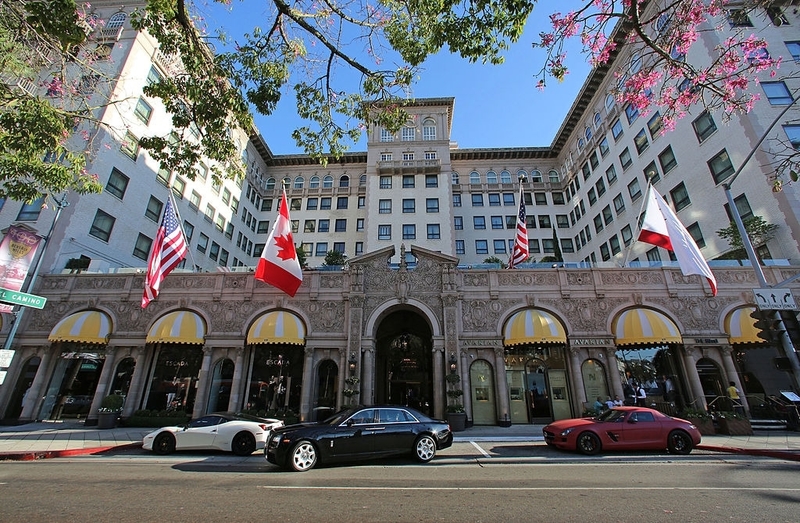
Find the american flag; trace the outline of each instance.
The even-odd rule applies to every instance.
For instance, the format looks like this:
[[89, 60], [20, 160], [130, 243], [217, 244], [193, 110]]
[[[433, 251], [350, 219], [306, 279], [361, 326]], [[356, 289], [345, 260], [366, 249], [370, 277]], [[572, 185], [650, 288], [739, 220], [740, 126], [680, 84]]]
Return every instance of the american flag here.
[[151, 301], [155, 300], [158, 295], [161, 282], [186, 256], [188, 249], [182, 230], [179, 225], [176, 213], [172, 205], [170, 196], [167, 200], [162, 221], [158, 231], [149, 258], [141, 307], [146, 308]]
[[517, 219], [517, 224], [515, 242], [509, 263], [507, 268], [512, 268], [517, 265], [524, 262], [529, 256], [529, 243], [526, 222], [526, 212], [524, 200], [523, 187], [520, 183], [520, 204]]

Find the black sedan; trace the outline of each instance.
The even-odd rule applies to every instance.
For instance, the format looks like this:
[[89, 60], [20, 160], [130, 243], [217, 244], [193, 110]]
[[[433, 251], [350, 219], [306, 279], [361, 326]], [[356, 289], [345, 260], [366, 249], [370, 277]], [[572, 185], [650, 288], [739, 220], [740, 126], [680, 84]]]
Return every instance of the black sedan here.
[[453, 435], [447, 422], [432, 419], [414, 409], [400, 406], [372, 406], [347, 409], [319, 423], [304, 423], [278, 428], [268, 435], [265, 456], [270, 463], [297, 471], [306, 471], [321, 463], [330, 463], [374, 458], [411, 453], [419, 461], [425, 463], [434, 458], [436, 451], [450, 447], [453, 441]]

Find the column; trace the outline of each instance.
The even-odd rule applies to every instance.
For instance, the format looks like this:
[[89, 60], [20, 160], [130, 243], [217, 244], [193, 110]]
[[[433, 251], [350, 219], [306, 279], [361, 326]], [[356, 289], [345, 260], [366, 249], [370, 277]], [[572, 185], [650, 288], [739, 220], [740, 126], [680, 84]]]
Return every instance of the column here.
[[48, 367], [52, 358], [52, 353], [56, 350], [51, 347], [42, 347], [38, 352], [41, 352], [40, 363], [25, 400], [24, 405], [19, 420], [21, 422], [28, 421], [32, 421], [43, 394], [43, 390], [47, 384]]
[[207, 389], [209, 384], [208, 378], [210, 369], [213, 348], [205, 346], [202, 348], [203, 354], [203, 358], [200, 372], [199, 373], [197, 386], [192, 414], [192, 418], [196, 418], [201, 417], [204, 413], [208, 398], [208, 393]]
[[690, 409], [704, 411], [708, 410], [705, 396], [696, 366], [695, 355], [697, 349], [693, 347], [684, 347], [684, 361], [688, 379], [692, 392], [693, 398], [689, 398], [688, 405]]
[[135, 361], [134, 371], [131, 380], [131, 385], [123, 409], [122, 417], [129, 417], [138, 409], [146, 382], [146, 346], [138, 346], [130, 352]]
[[466, 349], [460, 351], [460, 364], [458, 370], [461, 376], [461, 380], [460, 382], [463, 392], [463, 406], [468, 415], [468, 417], [474, 421], [472, 407], [472, 398], [471, 391], [472, 387], [470, 379], [469, 367], [469, 351]]
[[750, 411], [748, 402], [741, 383], [738, 372], [736, 369], [734, 360], [732, 355], [733, 351], [733, 347], [729, 345], [725, 345], [720, 348], [723, 365], [728, 379], [724, 385], [727, 389], [728, 382], [734, 381], [736, 387], [740, 392], [740, 400], [745, 412], [749, 416]]
[[116, 347], [106, 347], [105, 352], [105, 358], [103, 361], [103, 366], [101, 372], [85, 425], [90, 426], [95, 425], [98, 418], [97, 410], [100, 406], [104, 397], [107, 395], [107, 391], [110, 386], [113, 378], [113, 371], [115, 367], [116, 361], [115, 355]]
[[587, 399], [585, 393], [585, 387], [583, 381], [583, 376], [581, 370], [581, 363], [580, 358], [583, 352], [582, 349], [574, 347], [569, 347], [570, 358], [569, 359], [569, 364], [571, 368], [570, 373], [573, 379], [573, 394], [577, 404], [578, 410], [578, 415], [583, 413]]
[[311, 393], [315, 390], [314, 369], [315, 364], [314, 357], [315, 350], [311, 347], [306, 346], [304, 350], [304, 362], [299, 415], [301, 421], [306, 421], [313, 420], [312, 414], [313, 412], [312, 408]]
[[[243, 378], [244, 374], [244, 348], [241, 347], [236, 349], [234, 375], [233, 373], [231, 388], [231, 395], [229, 399], [229, 403], [227, 409], [232, 412], [237, 412], [244, 407], [243, 403], [241, 400], [243, 393], [243, 388], [247, 385]], [[250, 349], [254, 352], [256, 349], [254, 347]]]
[[440, 419], [444, 419], [445, 411], [441, 392], [447, 388], [444, 379], [444, 342], [441, 338], [433, 341], [432, 355], [433, 361], [433, 384], [434, 398], [428, 398], [433, 405], [434, 410], [433, 413], [435, 418]]
[[363, 386], [360, 393], [361, 403], [365, 405], [374, 405], [374, 377], [375, 373], [374, 364], [374, 347], [370, 347], [363, 350], [363, 353], [361, 365], [363, 380]]
[[504, 348], [495, 348], [495, 376], [499, 410], [499, 426], [511, 426], [508, 387], [507, 380], [505, 371]]
[[612, 399], [617, 395], [624, 400], [624, 391], [619, 371], [618, 361], [616, 357], [616, 347], [606, 347], [605, 351], [608, 368], [608, 372], [610, 376], [612, 391], [611, 390]]

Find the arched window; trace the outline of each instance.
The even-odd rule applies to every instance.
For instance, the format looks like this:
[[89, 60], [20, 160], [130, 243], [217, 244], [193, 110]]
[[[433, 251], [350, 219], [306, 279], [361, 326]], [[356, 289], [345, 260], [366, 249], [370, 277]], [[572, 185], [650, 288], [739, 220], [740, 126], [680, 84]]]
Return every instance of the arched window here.
[[605, 105], [607, 111], [611, 110], [614, 106], [616, 102], [615, 96], [613, 94], [609, 93], [606, 98]]
[[293, 188], [296, 189], [302, 189], [304, 186], [304, 178], [301, 176], [299, 176], [295, 178]]
[[423, 140], [436, 140], [436, 122], [431, 118], [426, 118], [423, 122]]
[[310, 178], [309, 188], [314, 189], [318, 189], [320, 186], [320, 178], [315, 175]]
[[455, 171], [454, 170], [451, 174], [451, 184], [454, 185], [459, 185], [460, 181], [459, 180], [459, 173]]
[[333, 186], [333, 177], [330, 175], [326, 175], [323, 179], [323, 188], [332, 188]]
[[339, 180], [339, 187], [341, 188], [345, 188], [349, 187], [349, 176], [345, 175], [342, 175]]
[[284, 177], [282, 181], [282, 186], [283, 188], [287, 188], [292, 187], [292, 182], [291, 178], [287, 176], [288, 177]]
[[470, 174], [470, 184], [479, 184], [481, 183], [481, 179], [480, 174], [476, 171], [472, 171]]
[[359, 186], [364, 187], [362, 186], [366, 186], [367, 178], [366, 174], [362, 174], [359, 179]]
[[560, 177], [559, 173], [555, 169], [551, 169], [548, 173], [549, 177], [549, 181], [552, 183], [557, 183], [560, 181]]
[[577, 143], [577, 148], [580, 152], [583, 148], [585, 143], [583, 138], [579, 138], [578, 142]]
[[594, 122], [595, 128], [599, 128], [600, 127], [602, 122], [602, 118], [599, 112], [596, 112], [594, 118]]
[[497, 184], [498, 182], [498, 178], [496, 172], [492, 170], [491, 170], [489, 171], [488, 171], [486, 176], [487, 178], [487, 183], [492, 184]]
[[526, 180], [528, 179], [528, 175], [526, 171], [521, 169], [517, 171], [517, 179], [520, 180]]
[[642, 61], [640, 53], [636, 52], [631, 56], [629, 69], [631, 74], [635, 74], [641, 70], [642, 65]]
[[502, 170], [501, 173], [500, 177], [501, 183], [512, 183], [511, 176], [508, 170]]
[[592, 132], [589, 126], [588, 125], [585, 129], [585, 136], [588, 143], [591, 140], [592, 136]]
[[275, 178], [271, 177], [267, 179], [266, 184], [266, 190], [273, 190], [275, 187], [276, 182]]
[[538, 170], [532, 170], [531, 173], [531, 182], [538, 182], [536, 183], [542, 182], [542, 176], [540, 171]]
[[109, 29], [114, 29], [123, 26], [127, 18], [127, 14], [123, 12], [118, 12], [110, 17], [105, 27]]

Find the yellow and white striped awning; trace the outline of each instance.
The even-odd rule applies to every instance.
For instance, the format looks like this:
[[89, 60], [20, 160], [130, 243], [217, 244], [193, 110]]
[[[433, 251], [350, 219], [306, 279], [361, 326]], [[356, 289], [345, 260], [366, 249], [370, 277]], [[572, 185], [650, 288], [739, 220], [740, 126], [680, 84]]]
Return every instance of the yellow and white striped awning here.
[[625, 311], [618, 316], [615, 322], [613, 331], [616, 345], [655, 344], [682, 343], [681, 335], [676, 325], [662, 313], [649, 309], [637, 308]]
[[48, 338], [49, 342], [72, 342], [92, 344], [107, 344], [112, 328], [112, 322], [108, 315], [100, 311], [88, 310], [72, 314], [59, 321], [52, 330]]
[[509, 319], [504, 328], [504, 346], [510, 346], [524, 344], [555, 343], [566, 343], [566, 333], [563, 326], [553, 314], [537, 309], [526, 309], [515, 314]]
[[757, 336], [758, 330], [755, 326], [755, 319], [749, 315], [756, 310], [754, 307], [741, 307], [732, 311], [726, 316], [724, 325], [725, 331], [729, 336], [729, 340], [731, 344], [742, 344], [757, 343], [762, 344], [767, 342]]
[[203, 344], [206, 331], [205, 321], [196, 313], [188, 311], [173, 311], [159, 318], [152, 326], [149, 331], [146, 339], [146, 343], [167, 343], [190, 344]]
[[305, 328], [303, 323], [300, 318], [290, 312], [282, 311], [272, 311], [262, 315], [253, 323], [248, 331], [247, 340], [247, 344], [286, 344], [305, 345]]

